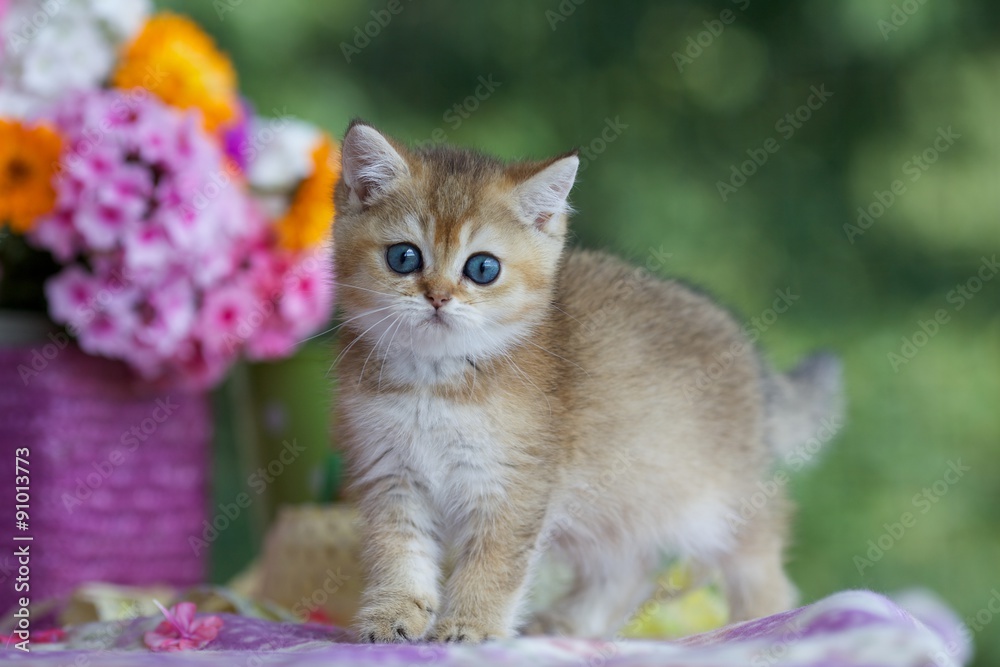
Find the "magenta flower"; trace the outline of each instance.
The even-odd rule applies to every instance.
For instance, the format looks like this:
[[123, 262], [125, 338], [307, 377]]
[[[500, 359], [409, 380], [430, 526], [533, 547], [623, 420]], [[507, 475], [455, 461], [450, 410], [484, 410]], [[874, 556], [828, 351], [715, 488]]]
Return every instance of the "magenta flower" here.
[[167, 610], [158, 602], [154, 601], [166, 618], [154, 630], [144, 634], [144, 644], [153, 651], [172, 652], [202, 648], [216, 638], [223, 623], [222, 619], [214, 615], [195, 618], [196, 604], [189, 602], [182, 602]]

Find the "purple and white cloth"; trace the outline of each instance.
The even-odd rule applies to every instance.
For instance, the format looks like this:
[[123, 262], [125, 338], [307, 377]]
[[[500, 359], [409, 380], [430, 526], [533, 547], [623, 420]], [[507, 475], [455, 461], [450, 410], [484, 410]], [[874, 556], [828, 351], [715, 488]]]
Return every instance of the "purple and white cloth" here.
[[191, 664], [269, 665], [315, 667], [394, 665], [486, 666], [491, 665], [527, 665], [551, 667], [683, 667], [706, 666], [797, 667], [956, 667], [967, 663], [972, 653], [969, 633], [953, 613], [929, 594], [909, 594], [896, 601], [869, 591], [842, 592], [796, 610], [673, 641], [626, 640], [605, 641], [559, 638], [521, 638], [491, 642], [479, 646], [430, 644], [384, 645], [356, 644], [350, 631], [317, 625], [281, 623], [223, 614], [224, 624], [216, 639], [202, 650], [177, 653], [151, 653], [142, 644], [142, 634], [161, 621], [157, 618], [139, 618], [124, 624], [94, 623], [71, 630], [66, 642], [55, 647], [33, 646], [30, 655], [9, 647], [0, 653], [0, 659], [30, 659], [37, 665], [99, 664], [110, 667], [149, 667]]

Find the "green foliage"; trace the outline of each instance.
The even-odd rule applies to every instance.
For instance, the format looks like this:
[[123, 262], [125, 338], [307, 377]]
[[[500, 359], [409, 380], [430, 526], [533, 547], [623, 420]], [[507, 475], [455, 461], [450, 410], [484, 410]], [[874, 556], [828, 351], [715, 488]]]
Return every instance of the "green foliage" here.
[[[1000, 251], [1000, 132], [996, 131], [1000, 97], [1000, 8], [985, 0], [860, 0], [688, 2], [561, 0], [456, 3], [437, 0], [352, 3], [214, 1], [196, 4], [178, 0], [161, 4], [194, 14], [234, 57], [245, 89], [262, 113], [284, 108], [339, 133], [356, 114], [409, 141], [441, 138], [511, 157], [544, 157], [583, 145], [588, 162], [573, 193], [579, 243], [610, 248], [643, 263], [653, 252], [669, 254], [664, 271], [702, 284], [749, 318], [764, 312], [780, 288], [802, 297], [762, 331], [762, 344], [782, 367], [816, 346], [833, 347], [846, 359], [850, 406], [847, 428], [813, 468], [795, 479], [800, 509], [791, 567], [807, 601], [843, 588], [866, 587], [889, 592], [916, 585], [934, 588], [966, 618], [984, 608], [1000, 582], [997, 453], [1000, 442], [1000, 281], [982, 262]], [[908, 510], [917, 519], [879, 560], [860, 572], [855, 560]], [[957, 460], [972, 468], [923, 514], [913, 501]], [[1000, 663], [1000, 635], [995, 621], [976, 636], [979, 665]], [[942, 309], [948, 317], [930, 336], [928, 323]], [[500, 83], [485, 94], [480, 76]], [[976, 287], [977, 273], [994, 278]]]

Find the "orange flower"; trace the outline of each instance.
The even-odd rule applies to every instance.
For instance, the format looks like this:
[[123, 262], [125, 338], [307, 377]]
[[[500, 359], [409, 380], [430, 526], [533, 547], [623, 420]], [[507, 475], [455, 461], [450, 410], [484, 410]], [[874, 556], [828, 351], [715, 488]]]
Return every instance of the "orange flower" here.
[[287, 211], [277, 224], [279, 242], [284, 248], [295, 251], [300, 251], [318, 244], [326, 238], [331, 228], [334, 214], [333, 191], [340, 174], [339, 152], [330, 139], [325, 135], [312, 153], [313, 173], [302, 181], [295, 191]]
[[203, 113], [205, 129], [211, 133], [239, 116], [239, 102], [235, 69], [228, 57], [219, 51], [210, 37], [194, 22], [184, 17], [165, 12], [152, 17], [133, 41], [125, 47], [120, 64], [113, 76], [113, 85], [125, 89], [140, 87], [148, 90], [170, 105], [184, 109], [197, 108]]
[[49, 212], [55, 204], [56, 193], [53, 183], [53, 176], [57, 170], [62, 141], [57, 133], [45, 125], [28, 126], [0, 119], [0, 226], [7, 225], [16, 233], [22, 234], [31, 230], [37, 218]]

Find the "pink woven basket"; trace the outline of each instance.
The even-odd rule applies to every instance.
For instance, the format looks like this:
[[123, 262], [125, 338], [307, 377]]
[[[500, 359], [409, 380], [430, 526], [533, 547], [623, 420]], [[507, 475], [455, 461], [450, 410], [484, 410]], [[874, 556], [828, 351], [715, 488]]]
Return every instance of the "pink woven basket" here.
[[[5, 545], [0, 550], [0, 614], [10, 609], [20, 597], [29, 596], [32, 603], [63, 596], [82, 582], [99, 581], [133, 585], [169, 584], [183, 587], [204, 581], [206, 573], [205, 550], [197, 556], [189, 544], [189, 536], [200, 536], [206, 516], [211, 418], [207, 396], [176, 391], [157, 392], [136, 381], [123, 364], [82, 354], [72, 343], [62, 348], [52, 341], [31, 346], [0, 347], [0, 525]], [[15, 512], [16, 452], [28, 450], [29, 491], [27, 529], [19, 529]], [[12, 554], [16, 548], [30, 544], [30, 593], [16, 590], [20, 565]], [[32, 541], [14, 541], [14, 536], [32, 536]]]

